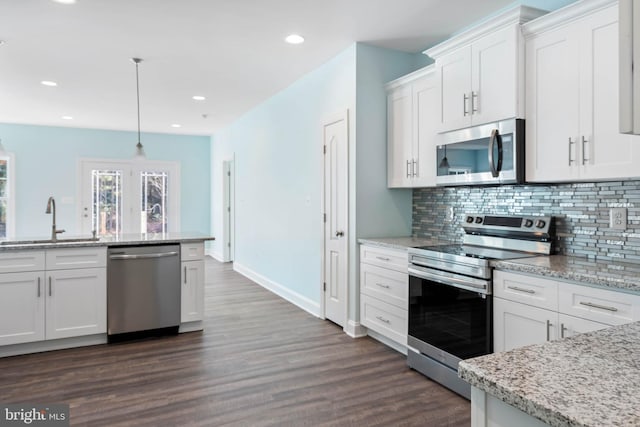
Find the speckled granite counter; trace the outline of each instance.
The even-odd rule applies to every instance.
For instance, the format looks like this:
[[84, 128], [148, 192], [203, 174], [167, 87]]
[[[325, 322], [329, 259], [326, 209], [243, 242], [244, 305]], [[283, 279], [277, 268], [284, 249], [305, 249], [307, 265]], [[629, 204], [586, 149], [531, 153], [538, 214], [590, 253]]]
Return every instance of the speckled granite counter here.
[[34, 249], [61, 248], [88, 247], [102, 246], [133, 245], [183, 243], [192, 243], [213, 240], [216, 238], [205, 234], [192, 232], [175, 232], [171, 233], [149, 233], [145, 234], [139, 233], [112, 235], [114, 236], [103, 236], [96, 240], [92, 240], [84, 236], [71, 236], [59, 237], [57, 241], [53, 242], [49, 241], [46, 237], [33, 237], [14, 239], [0, 240], [0, 252], [4, 251]]
[[362, 238], [358, 240], [359, 243], [364, 244], [389, 248], [394, 249], [405, 250], [411, 247], [428, 246], [443, 244], [449, 244], [453, 242], [435, 239], [414, 237], [387, 237], [385, 238]]
[[640, 426], [640, 321], [576, 336], [559, 341], [553, 341], [480, 357], [461, 362], [459, 366], [459, 376], [474, 386], [540, 420], [553, 426]]
[[588, 260], [585, 258], [555, 255], [546, 257], [525, 258], [503, 261], [492, 261], [491, 265], [498, 269], [532, 274], [573, 281], [583, 284], [612, 288], [636, 293], [640, 293], [640, 263], [609, 262]]

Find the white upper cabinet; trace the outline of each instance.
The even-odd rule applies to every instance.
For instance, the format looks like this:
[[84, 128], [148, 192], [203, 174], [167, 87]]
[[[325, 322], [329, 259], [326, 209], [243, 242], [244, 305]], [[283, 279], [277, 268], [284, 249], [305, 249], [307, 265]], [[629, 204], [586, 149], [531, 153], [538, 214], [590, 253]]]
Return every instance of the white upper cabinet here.
[[618, 12], [617, 1], [592, 0], [581, 2], [524, 26], [526, 40], [526, 111], [527, 181], [544, 182], [586, 180], [607, 180], [640, 177], [640, 137], [619, 133]]
[[520, 118], [524, 116], [523, 45], [520, 28], [520, 24], [543, 14], [544, 12], [526, 7], [516, 7], [476, 27], [438, 45], [424, 52], [436, 60], [436, 77], [440, 90], [439, 98], [440, 114], [437, 123], [437, 132], [444, 132], [516, 117]]
[[387, 90], [388, 161], [388, 187], [426, 187], [435, 185], [436, 165], [435, 126], [438, 114], [438, 100], [439, 92], [433, 66], [429, 66], [388, 84]]

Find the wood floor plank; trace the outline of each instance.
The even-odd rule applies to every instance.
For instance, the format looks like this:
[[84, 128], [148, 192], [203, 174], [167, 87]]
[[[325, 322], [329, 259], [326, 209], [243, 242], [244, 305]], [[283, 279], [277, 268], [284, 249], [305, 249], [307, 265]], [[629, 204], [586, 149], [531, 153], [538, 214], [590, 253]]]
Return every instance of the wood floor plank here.
[[0, 403], [30, 402], [67, 403], [71, 405], [71, 424], [93, 426], [420, 426], [467, 426], [471, 423], [469, 402], [408, 368], [404, 356], [370, 338], [352, 339], [333, 323], [317, 319], [233, 271], [230, 264], [222, 264], [209, 258], [206, 262], [205, 330], [172, 337], [49, 352], [0, 359]]

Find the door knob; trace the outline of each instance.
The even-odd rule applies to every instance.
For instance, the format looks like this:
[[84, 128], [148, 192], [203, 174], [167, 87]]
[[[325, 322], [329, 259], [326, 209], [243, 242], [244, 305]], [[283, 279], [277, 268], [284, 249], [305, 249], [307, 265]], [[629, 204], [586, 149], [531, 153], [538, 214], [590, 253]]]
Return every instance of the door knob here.
[[344, 232], [342, 231], [336, 231], [336, 232], [335, 236], [338, 237], [340, 237], [344, 236]]

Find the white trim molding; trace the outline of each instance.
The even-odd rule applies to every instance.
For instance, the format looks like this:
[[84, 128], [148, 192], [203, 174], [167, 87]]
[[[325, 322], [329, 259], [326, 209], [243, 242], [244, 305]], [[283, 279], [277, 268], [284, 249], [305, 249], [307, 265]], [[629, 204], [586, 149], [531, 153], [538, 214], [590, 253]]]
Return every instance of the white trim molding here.
[[368, 332], [367, 328], [359, 323], [352, 320], [348, 320], [346, 325], [343, 329], [345, 333], [349, 336], [353, 338], [361, 338], [367, 336]]
[[311, 314], [316, 317], [321, 317], [320, 312], [320, 304], [296, 292], [257, 273], [244, 265], [234, 262], [233, 269], [240, 274], [248, 278], [264, 288], [279, 296]]

